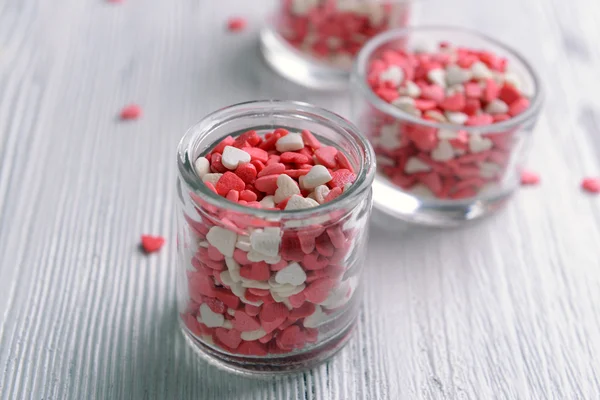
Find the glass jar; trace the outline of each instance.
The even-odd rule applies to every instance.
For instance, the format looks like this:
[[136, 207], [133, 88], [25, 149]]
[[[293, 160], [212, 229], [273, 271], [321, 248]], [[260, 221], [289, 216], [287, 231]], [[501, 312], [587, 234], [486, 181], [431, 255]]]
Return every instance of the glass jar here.
[[[187, 132], [179, 144], [178, 153], [179, 174], [177, 188], [180, 201], [178, 216], [178, 300], [182, 329], [188, 341], [204, 358], [221, 367], [239, 373], [273, 375], [309, 368], [325, 360], [339, 350], [347, 341], [357, 318], [360, 303], [361, 273], [372, 200], [371, 187], [375, 170], [373, 149], [354, 126], [338, 115], [304, 103], [272, 101], [260, 101], [240, 104], [222, 109], [206, 117]], [[344, 153], [356, 172], [356, 180], [340, 197], [316, 207], [302, 210], [278, 210], [251, 208], [229, 201], [210, 190], [194, 171], [194, 161], [209, 151], [227, 135], [236, 136], [248, 130], [264, 133], [281, 127], [290, 131], [310, 130], [322, 143], [335, 146]], [[303, 280], [287, 283], [275, 279], [276, 272], [292, 264]], [[242, 278], [239, 269], [252, 268], [256, 265], [269, 271], [260, 281]], [[254, 243], [269, 237], [269, 248], [257, 256]], [[221, 247], [216, 253], [209, 242]]]
[[267, 62], [276, 72], [295, 83], [311, 88], [327, 90], [335, 90], [347, 88], [353, 61], [360, 48], [374, 35], [389, 29], [407, 26], [412, 16], [414, 0], [279, 0], [279, 5], [270, 23], [261, 33], [261, 49]]
[[[519, 185], [520, 176], [529, 148], [530, 139], [542, 106], [542, 96], [539, 78], [529, 63], [514, 50], [479, 33], [459, 28], [437, 27], [414, 27], [384, 33], [372, 39], [361, 51], [354, 66], [352, 79], [353, 115], [358, 126], [373, 145], [376, 153], [378, 169], [373, 187], [375, 208], [386, 216], [426, 225], [451, 226], [486, 215], [502, 206]], [[412, 52], [418, 48], [435, 48], [443, 41], [448, 46], [485, 50], [506, 58], [511, 75], [519, 78], [521, 91], [529, 100], [529, 108], [514, 117], [487, 125], [469, 126], [423, 119], [383, 100], [374, 93], [367, 81], [369, 64], [390, 49]], [[440, 150], [442, 144], [448, 148]]]

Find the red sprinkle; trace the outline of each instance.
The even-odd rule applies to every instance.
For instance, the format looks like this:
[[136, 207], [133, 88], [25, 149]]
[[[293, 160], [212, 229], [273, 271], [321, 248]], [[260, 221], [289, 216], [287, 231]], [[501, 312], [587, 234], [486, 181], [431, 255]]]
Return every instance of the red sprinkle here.
[[123, 120], [134, 120], [139, 118], [142, 114], [142, 110], [140, 106], [136, 104], [130, 104], [122, 109], [120, 113], [120, 118]]
[[159, 251], [165, 243], [165, 239], [161, 236], [141, 235], [141, 245], [146, 253], [151, 253]]
[[600, 178], [588, 177], [589, 178], [584, 178], [581, 183], [581, 187], [586, 191], [590, 193], [594, 193], [595, 194], [600, 193]]
[[230, 32], [238, 32], [242, 31], [246, 28], [247, 24], [247, 20], [245, 18], [241, 17], [232, 17], [228, 19], [227, 23], [227, 27]]
[[524, 185], [535, 185], [539, 183], [540, 181], [540, 177], [537, 173], [530, 171], [525, 170], [521, 172], [521, 184]]

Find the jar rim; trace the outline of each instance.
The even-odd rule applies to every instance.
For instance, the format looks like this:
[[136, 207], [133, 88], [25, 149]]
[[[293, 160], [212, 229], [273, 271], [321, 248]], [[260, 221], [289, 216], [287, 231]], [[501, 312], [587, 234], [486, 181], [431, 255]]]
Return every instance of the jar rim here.
[[[505, 44], [487, 35], [472, 29], [447, 25], [427, 25], [429, 26], [410, 27], [391, 30], [376, 35], [365, 44], [358, 54], [351, 73], [351, 85], [357, 88], [361, 94], [369, 103], [380, 111], [397, 119], [420, 125], [438, 129], [463, 130], [470, 133], [487, 134], [493, 134], [512, 129], [534, 118], [540, 112], [544, 96], [540, 78], [531, 64], [520, 52]], [[366, 75], [367, 65], [370, 57], [379, 47], [387, 42], [401, 39], [415, 32], [434, 32], [443, 31], [461, 33], [473, 36], [488, 42], [492, 45], [498, 47], [522, 64], [533, 82], [535, 91], [532, 96], [530, 107], [520, 114], [507, 120], [487, 125], [475, 126], [469, 126], [431, 121], [414, 116], [384, 101], [375, 94], [367, 83]]]
[[[375, 171], [375, 156], [372, 146], [353, 124], [339, 115], [325, 109], [304, 102], [277, 100], [257, 100], [234, 104], [210, 113], [187, 130], [178, 145], [178, 166], [179, 174], [190, 189], [208, 203], [221, 209], [271, 220], [286, 218], [301, 219], [327, 213], [348, 205], [359, 195], [369, 189], [374, 179]], [[249, 207], [232, 202], [218, 195], [208, 188], [194, 170], [194, 160], [190, 160], [190, 153], [196, 140], [201, 140], [226, 120], [256, 114], [267, 114], [292, 115], [296, 113], [302, 114], [304, 119], [311, 115], [317, 118], [321, 124], [329, 122], [329, 127], [345, 136], [357, 151], [359, 164], [355, 182], [351, 185], [349, 189], [333, 200], [312, 208], [299, 210], [268, 210]], [[247, 130], [254, 129], [250, 125]]]

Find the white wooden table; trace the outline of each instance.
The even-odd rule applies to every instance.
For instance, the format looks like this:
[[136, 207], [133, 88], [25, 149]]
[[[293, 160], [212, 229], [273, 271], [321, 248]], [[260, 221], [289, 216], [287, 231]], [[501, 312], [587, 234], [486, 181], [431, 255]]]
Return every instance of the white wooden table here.
[[[334, 360], [312, 371], [273, 382], [254, 381], [227, 375], [198, 360], [185, 344], [176, 324], [174, 262], [175, 146], [186, 128], [210, 111], [235, 102], [264, 98], [299, 99], [348, 114], [348, 96], [307, 92], [272, 75], [257, 55], [256, 30], [269, 7], [259, 0], [127, 0], [120, 6], [97, 0], [0, 0], [0, 398], [5, 399], [338, 399], [599, 399], [600, 387], [600, 198], [582, 193], [578, 187], [581, 177], [600, 173], [600, 3], [595, 0], [508, 0], [502, 1], [430, 0], [422, 21], [475, 27], [527, 52], [548, 86], [546, 108], [538, 128], [530, 166], [543, 174], [543, 185], [522, 190], [503, 213], [478, 224], [454, 231], [411, 229], [391, 234], [374, 226], [369, 249], [364, 312], [354, 339]], [[163, 252], [147, 257], [136, 250], [140, 233], [159, 233], [171, 239]], [[115, 118], [120, 108], [131, 101], [142, 104], [145, 114], [139, 122], [121, 123]], [[250, 18], [254, 29], [237, 36], [224, 31], [226, 17], [235, 14]]]

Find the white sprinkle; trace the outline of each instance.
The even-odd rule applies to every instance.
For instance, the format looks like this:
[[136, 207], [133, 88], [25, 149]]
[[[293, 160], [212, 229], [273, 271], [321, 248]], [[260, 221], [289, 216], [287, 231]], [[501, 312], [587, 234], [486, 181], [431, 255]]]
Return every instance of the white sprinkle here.
[[298, 195], [293, 195], [288, 201], [286, 205], [285, 210], [296, 210], [312, 208], [320, 205], [318, 202], [312, 199], [303, 197]]
[[444, 88], [447, 86], [446, 83], [446, 74], [445, 70], [438, 68], [430, 70], [427, 74], [427, 77], [430, 82]]
[[272, 292], [276, 292], [280, 297], [285, 298], [292, 296], [301, 292], [305, 289], [306, 285], [302, 284], [297, 286], [287, 284], [280, 287], [271, 289]]
[[245, 252], [249, 251], [251, 247], [250, 242], [249, 236], [239, 235], [236, 243], [235, 247]]
[[274, 197], [270, 195], [266, 196], [259, 202], [263, 208], [274, 208], [275, 206]]
[[326, 183], [330, 181], [332, 177], [328, 170], [325, 166], [321, 165], [314, 165], [306, 175], [299, 177], [300, 184], [303, 189], [313, 189], [318, 186]]
[[318, 5], [318, 0], [293, 0], [291, 8], [292, 13], [296, 15], [304, 15], [308, 13], [309, 11]]
[[467, 122], [468, 118], [468, 115], [464, 113], [460, 112], [452, 112], [448, 111], [446, 112], [445, 113], [446, 117], [450, 123], [456, 124], [458, 125], [462, 125]]
[[236, 283], [237, 283], [241, 282], [242, 278], [239, 271], [240, 271], [240, 267], [238, 263], [232, 258], [226, 256], [225, 260], [228, 271], [232, 281]]
[[285, 136], [284, 136], [277, 140], [276, 145], [276, 150], [280, 152], [294, 151], [304, 149], [304, 143], [301, 135], [297, 133], [289, 133]]
[[415, 108], [415, 100], [411, 97], [406, 96], [402, 96], [393, 100], [391, 104], [400, 109], [404, 111], [409, 112], [413, 111]]
[[267, 290], [271, 288], [270, 287], [268, 283], [249, 279], [242, 278], [242, 287], [247, 288], [251, 288]]
[[235, 314], [235, 311], [237, 310], [230, 308], [228, 308], [227, 311], [228, 314], [232, 316], [236, 315]]
[[251, 160], [251, 156], [246, 152], [242, 150], [232, 146], [225, 146], [222, 155], [221, 162], [224, 166], [230, 170], [234, 170], [241, 164], [249, 163]]
[[231, 322], [232, 321], [226, 320], [225, 320], [222, 327], [229, 330], [233, 328], [233, 326]]
[[446, 82], [448, 86], [454, 86], [452, 85], [462, 84], [469, 81], [472, 76], [472, 72], [468, 70], [462, 68], [456, 65], [449, 65], [446, 69]]
[[490, 139], [486, 138], [482, 138], [479, 134], [472, 134], [469, 138], [469, 148], [472, 153], [477, 153], [489, 150], [493, 147], [493, 143]]
[[282, 284], [290, 284], [296, 286], [303, 284], [306, 280], [307, 276], [305, 272], [301, 266], [297, 262], [293, 262], [284, 268], [278, 271], [275, 275], [275, 279], [277, 283]]
[[496, 115], [497, 114], [506, 114], [509, 110], [509, 108], [507, 104], [503, 101], [499, 99], [494, 99], [486, 106], [485, 111], [486, 112], [490, 114]]
[[203, 303], [200, 307], [200, 314], [201, 322], [205, 325], [210, 328], [217, 327], [221, 327], [225, 320], [223, 315], [213, 312], [207, 304]]
[[406, 164], [404, 169], [406, 173], [410, 174], [420, 172], [427, 172], [431, 170], [431, 167], [427, 164], [422, 161], [418, 158], [414, 157], [410, 157], [412, 158], [409, 158]]
[[333, 309], [338, 308], [344, 305], [350, 298], [349, 293], [350, 286], [347, 280], [340, 283], [339, 285], [332, 289], [329, 295], [326, 300], [319, 304], [322, 306], [329, 309]]
[[501, 171], [502, 169], [500, 165], [490, 162], [483, 162], [479, 164], [480, 170], [480, 175], [482, 178], [489, 179], [496, 177]]
[[315, 311], [309, 316], [304, 319], [303, 324], [306, 328], [315, 328], [327, 319], [327, 315], [322, 311], [321, 307], [317, 305]]
[[204, 157], [200, 157], [194, 162], [194, 166], [196, 174], [201, 178], [202, 178], [207, 174], [210, 172], [210, 164], [208, 160]]
[[461, 84], [456, 84], [446, 88], [445, 92], [445, 96], [448, 97], [452, 96], [459, 93], [463, 93], [465, 90], [463, 85]]
[[433, 160], [441, 162], [448, 161], [454, 158], [454, 153], [453, 148], [449, 141], [445, 140], [440, 140], [437, 147], [431, 152], [431, 156]]
[[503, 76], [503, 80], [504, 82], [509, 84], [515, 88], [519, 90], [521, 90], [521, 82], [518, 75], [516, 73], [512, 72], [506, 72]]
[[206, 236], [207, 241], [213, 246], [217, 248], [218, 251], [226, 257], [232, 257], [235, 247], [237, 240], [237, 235], [235, 232], [216, 226], [212, 226]]
[[223, 174], [219, 173], [207, 173], [209, 174], [205, 174], [202, 178], [203, 183], [210, 182], [214, 187]]
[[296, 194], [300, 194], [300, 189], [296, 181], [289, 176], [285, 174], [281, 174], [277, 179], [277, 189], [275, 192], [273, 199], [275, 203], [279, 203], [283, 201], [291, 196]]
[[393, 166], [395, 165], [395, 161], [392, 159], [388, 157], [381, 155], [376, 155], [376, 157], [377, 165], [382, 166]]
[[493, 77], [492, 73], [485, 63], [481, 62], [482, 61], [478, 61], [474, 63], [473, 63], [471, 67], [471, 71], [474, 79], [479, 80], [484, 80], [489, 79]]
[[326, 185], [318, 185], [311, 194], [313, 195], [313, 199], [319, 203], [322, 204], [326, 201], [325, 200], [326, 196], [329, 194], [330, 190]]
[[380, 74], [379, 78], [380, 82], [390, 82], [394, 87], [398, 87], [402, 82], [404, 78], [404, 71], [399, 66], [394, 65], [390, 66], [384, 71]]
[[427, 117], [434, 120], [434, 121], [442, 123], [447, 122], [447, 120], [445, 116], [440, 111], [434, 110], [429, 110], [424, 113], [426, 117]]
[[410, 192], [417, 197], [422, 197], [426, 198], [435, 197], [433, 193], [428, 187], [423, 184], [417, 184], [411, 188]]
[[250, 236], [251, 245], [253, 250], [258, 253], [268, 257], [274, 257], [278, 256], [280, 243], [281, 243], [281, 229], [277, 227], [267, 227], [263, 229], [257, 229], [252, 232]]
[[399, 94], [403, 96], [408, 96], [412, 98], [418, 98], [421, 94], [421, 90], [420, 88], [415, 82], [411, 81], [407, 81], [405, 85], [405, 87], [399, 89]]
[[265, 336], [267, 331], [263, 331], [265, 330], [261, 328], [253, 331], [249, 331], [241, 332], [241, 338], [246, 341], [252, 341], [257, 340]]

